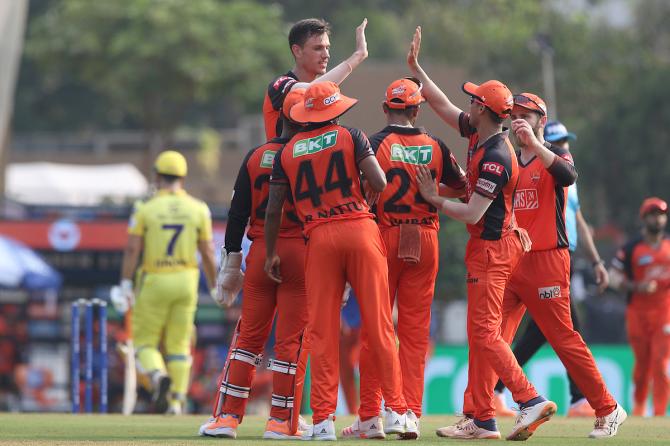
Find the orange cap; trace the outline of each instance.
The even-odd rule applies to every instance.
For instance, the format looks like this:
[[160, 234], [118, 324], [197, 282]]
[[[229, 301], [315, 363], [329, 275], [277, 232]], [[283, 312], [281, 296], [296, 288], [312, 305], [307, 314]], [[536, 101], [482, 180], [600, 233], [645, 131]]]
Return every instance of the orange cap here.
[[304, 102], [295, 104], [289, 112], [291, 120], [301, 123], [318, 123], [330, 121], [342, 115], [355, 105], [359, 100], [347, 97], [341, 94], [338, 85], [333, 82], [318, 82], [311, 85], [304, 93]]
[[513, 97], [515, 106], [519, 106], [526, 109], [540, 113], [543, 117], [547, 115], [547, 108], [545, 103], [543, 99], [536, 95], [528, 92], [525, 92], [520, 94]]
[[304, 100], [305, 88], [293, 88], [285, 97], [282, 106], [282, 112], [283, 116], [290, 119], [289, 113], [292, 107], [297, 104]]
[[462, 87], [463, 91], [474, 98], [480, 103], [488, 108], [501, 118], [506, 118], [510, 115], [513, 105], [513, 95], [506, 85], [499, 81], [495, 80], [490, 80], [479, 85], [469, 82], [464, 83]]
[[667, 203], [663, 200], [659, 198], [655, 197], [645, 198], [640, 208], [639, 213], [640, 219], [650, 212], [655, 211], [659, 211], [663, 213], [668, 213], [668, 207]]
[[417, 106], [426, 100], [421, 94], [422, 84], [418, 79], [411, 77], [406, 77], [393, 81], [387, 88], [385, 96], [385, 103], [389, 108], [398, 109], [404, 109], [408, 107]]

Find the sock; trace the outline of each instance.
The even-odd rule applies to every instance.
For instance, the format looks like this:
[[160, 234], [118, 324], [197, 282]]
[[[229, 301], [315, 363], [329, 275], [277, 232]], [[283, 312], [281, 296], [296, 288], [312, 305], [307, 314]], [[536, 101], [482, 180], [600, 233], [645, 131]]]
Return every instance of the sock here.
[[519, 404], [520, 409], [524, 409], [546, 401], [546, 399], [541, 396], [537, 396], [537, 397], [531, 399], [525, 402]]
[[495, 418], [483, 421], [478, 419], [474, 418], [474, 424], [483, 429], [485, 429], [489, 431], [498, 431], [497, 426], [497, 424]]

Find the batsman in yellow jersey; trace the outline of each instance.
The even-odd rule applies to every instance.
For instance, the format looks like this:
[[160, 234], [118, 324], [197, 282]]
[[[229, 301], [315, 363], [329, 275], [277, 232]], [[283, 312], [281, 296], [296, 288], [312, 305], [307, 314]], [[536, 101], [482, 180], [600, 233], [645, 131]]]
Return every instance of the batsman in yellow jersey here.
[[[197, 252], [201, 254], [204, 271], [211, 290], [215, 288], [216, 272], [210, 211], [205, 203], [188, 195], [182, 186], [187, 172], [187, 163], [183, 155], [175, 151], [164, 151], [157, 158], [154, 165], [157, 193], [141, 206], [137, 207], [130, 220], [128, 232], [129, 236], [123, 259], [120, 293], [132, 307], [132, 328], [138, 369], [150, 377], [155, 412], [181, 414], [187, 393], [191, 366], [190, 345], [198, 296], [199, 274]], [[142, 259], [142, 275], [136, 287], [138, 294], [135, 300], [132, 280], [141, 255]], [[165, 359], [159, 350], [162, 340]]]

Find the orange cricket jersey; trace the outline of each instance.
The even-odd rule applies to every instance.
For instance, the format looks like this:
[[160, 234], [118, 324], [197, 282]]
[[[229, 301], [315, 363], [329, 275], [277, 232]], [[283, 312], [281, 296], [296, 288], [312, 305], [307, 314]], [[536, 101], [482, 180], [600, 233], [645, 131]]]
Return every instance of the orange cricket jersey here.
[[[558, 185], [551, 173], [546, 169], [539, 158], [534, 157], [526, 164], [522, 164], [519, 153], [519, 159], [520, 172], [514, 200], [514, 211], [517, 223], [521, 227], [527, 230], [532, 242], [532, 251], [539, 251], [560, 248], [568, 248], [569, 244], [566, 229], [565, 213], [567, 201], [568, 187]], [[573, 160], [569, 151], [546, 142], [545, 146], [558, 156], [573, 164]]]
[[370, 143], [379, 163], [386, 175], [388, 185], [381, 194], [376, 206], [376, 213], [379, 226], [396, 226], [402, 224], [418, 224], [439, 230], [439, 221], [437, 209], [426, 201], [419, 192], [416, 180], [416, 166], [423, 165], [429, 167], [434, 178], [438, 178], [440, 182], [454, 189], [465, 189], [465, 177], [448, 147], [439, 139], [427, 133], [424, 128], [406, 127], [390, 125], [370, 137]]
[[285, 96], [290, 90], [293, 85], [298, 82], [297, 76], [291, 71], [276, 78], [269, 84], [264, 98], [263, 109], [263, 113], [266, 137], [268, 141], [280, 135], [282, 131], [281, 127], [280, 112], [283, 102]]
[[613, 266], [623, 271], [628, 280], [636, 282], [655, 280], [659, 283], [656, 293], [630, 293], [627, 300], [631, 306], [649, 309], [657, 309], [670, 306], [670, 235], [666, 234], [657, 249], [646, 243], [643, 237], [639, 236], [624, 245], [617, 253], [612, 262]]
[[461, 113], [459, 120], [460, 132], [463, 137], [469, 138], [467, 161], [467, 190], [466, 194], [468, 201], [474, 192], [493, 200], [491, 204], [480, 220], [475, 224], [468, 224], [467, 229], [471, 236], [487, 240], [499, 240], [502, 236], [515, 227], [513, 207], [514, 192], [517, 185], [519, 174], [518, 162], [513, 147], [509, 140], [507, 131], [494, 135], [480, 145], [478, 133], [469, 124], [469, 117], [467, 113]]
[[298, 215], [304, 226], [305, 237], [315, 226], [331, 221], [345, 219], [373, 218], [368, 205], [363, 196], [360, 183], [358, 162], [369, 156], [374, 156], [367, 138], [360, 130], [330, 123], [310, 125], [294, 136], [276, 155], [271, 182], [289, 184]]

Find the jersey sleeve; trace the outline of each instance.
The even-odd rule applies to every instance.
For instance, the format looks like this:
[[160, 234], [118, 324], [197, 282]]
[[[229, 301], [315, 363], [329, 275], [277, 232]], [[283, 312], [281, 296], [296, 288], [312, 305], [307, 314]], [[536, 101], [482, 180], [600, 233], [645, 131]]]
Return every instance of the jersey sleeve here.
[[450, 150], [441, 139], [433, 137], [438, 144], [442, 153], [442, 160], [443, 164], [442, 169], [442, 175], [439, 182], [453, 189], [458, 190], [466, 188], [466, 179], [465, 174]]
[[239, 170], [234, 187], [232, 200], [228, 215], [228, 219], [225, 236], [225, 249], [229, 252], [240, 252], [242, 248], [242, 241], [249, 218], [251, 214], [252, 202], [252, 190], [251, 181], [248, 169], [248, 162], [255, 149], [252, 149], [246, 156]]
[[143, 236], [145, 232], [146, 225], [143, 210], [143, 206], [139, 204], [135, 204], [133, 212], [129, 220], [128, 230], [128, 234], [133, 235], [139, 236]]
[[623, 272], [628, 280], [633, 280], [633, 266], [632, 257], [633, 251], [639, 240], [638, 238], [627, 243], [616, 252], [615, 256], [611, 262], [613, 267]]
[[361, 130], [354, 128], [345, 127], [349, 132], [352, 138], [354, 149], [355, 158], [357, 165], [364, 159], [370, 156], [375, 156], [371, 146], [370, 142], [365, 134]]
[[202, 202], [201, 205], [201, 221], [198, 236], [198, 241], [210, 241], [213, 239], [212, 220], [211, 213], [209, 208], [206, 203]]
[[284, 150], [283, 146], [276, 154], [274, 159], [272, 172], [270, 182], [271, 183], [288, 185], [289, 183], [288, 177], [282, 165], [282, 155]]
[[510, 179], [512, 172], [512, 162], [509, 156], [505, 156], [498, 151], [488, 151], [483, 157], [479, 165], [479, 173], [477, 181], [475, 185], [475, 191], [481, 195], [492, 200], [495, 199], [498, 194]]
[[299, 81], [291, 77], [286, 75], [282, 75], [269, 84], [267, 92], [269, 98], [271, 103], [274, 110], [278, 110], [282, 108], [283, 101], [286, 95], [290, 90], [293, 85]]
[[469, 113], [461, 112], [459, 116], [459, 130], [462, 137], [468, 138], [473, 135], [477, 130], [470, 126], [469, 121], [469, 117], [470, 117]]
[[369, 138], [370, 145], [373, 152], [376, 155], [382, 142], [388, 134], [388, 133], [382, 131], [374, 134]]
[[556, 156], [552, 164], [546, 169], [552, 176], [556, 184], [563, 187], [569, 186], [575, 182], [578, 176], [571, 153], [566, 149], [550, 144], [547, 146]]

